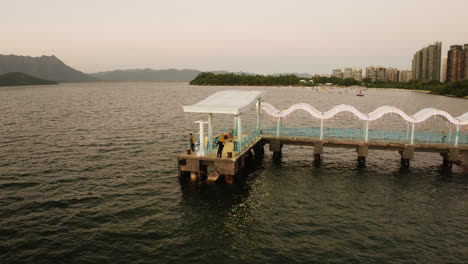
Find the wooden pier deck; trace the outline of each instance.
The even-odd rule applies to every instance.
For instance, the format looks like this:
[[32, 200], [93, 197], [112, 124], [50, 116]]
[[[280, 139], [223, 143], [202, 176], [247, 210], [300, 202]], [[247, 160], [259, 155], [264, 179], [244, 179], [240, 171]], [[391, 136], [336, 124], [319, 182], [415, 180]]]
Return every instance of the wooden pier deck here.
[[241, 152], [231, 158], [217, 158], [213, 155], [205, 156], [198, 156], [194, 154], [189, 155], [185, 153], [178, 156], [179, 173], [180, 177], [194, 177], [198, 179], [206, 178], [209, 166], [220, 175], [229, 179], [228, 182], [232, 181], [244, 167], [246, 158], [253, 156], [263, 156], [264, 145], [269, 144], [269, 149], [273, 154], [273, 160], [276, 161], [280, 160], [283, 147], [285, 145], [312, 146], [311, 161], [316, 163], [320, 163], [324, 148], [337, 148], [356, 149], [358, 166], [365, 166], [368, 150], [380, 150], [393, 151], [400, 154], [402, 167], [409, 167], [410, 161], [414, 158], [415, 152], [425, 152], [440, 153], [443, 167], [450, 170], [453, 164], [459, 162], [459, 156], [462, 154], [468, 154], [468, 145], [462, 145], [457, 147], [445, 144], [415, 144], [388, 142], [370, 142], [333, 139], [334, 140], [320, 140], [319, 138], [309, 137], [276, 136], [267, 134], [257, 138]]

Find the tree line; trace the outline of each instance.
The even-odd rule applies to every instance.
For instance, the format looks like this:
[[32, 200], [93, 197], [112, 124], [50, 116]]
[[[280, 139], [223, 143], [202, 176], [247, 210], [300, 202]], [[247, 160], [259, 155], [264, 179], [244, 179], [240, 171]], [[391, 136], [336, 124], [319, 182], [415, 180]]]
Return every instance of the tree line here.
[[468, 96], [468, 80], [464, 80], [447, 83], [443, 83], [434, 80], [430, 81], [412, 80], [408, 82], [388, 82], [377, 81], [373, 82], [371, 78], [364, 78], [359, 81], [352, 78], [347, 78], [343, 79], [336, 77], [323, 77], [301, 78], [293, 74], [285, 75], [262, 75], [240, 74], [229, 73], [223, 74], [217, 74], [209, 72], [202, 72], [195, 79], [190, 82], [191, 85], [234, 85], [257, 86], [316, 86], [328, 83], [340, 86], [360, 86], [372, 88], [392, 88], [418, 90], [429, 90], [432, 94], [447, 95], [452, 95], [460, 97]]

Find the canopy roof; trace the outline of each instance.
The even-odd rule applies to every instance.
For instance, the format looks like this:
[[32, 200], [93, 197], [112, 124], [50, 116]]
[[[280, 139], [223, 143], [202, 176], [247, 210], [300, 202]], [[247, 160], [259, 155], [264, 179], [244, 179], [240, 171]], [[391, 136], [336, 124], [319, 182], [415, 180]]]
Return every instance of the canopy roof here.
[[390, 106], [383, 106], [378, 108], [369, 114], [363, 113], [358, 110], [353, 106], [344, 104], [335, 106], [328, 111], [324, 112], [319, 111], [309, 104], [303, 103], [294, 104], [288, 109], [281, 111], [277, 109], [269, 103], [264, 102], [262, 105], [262, 110], [274, 117], [285, 117], [297, 110], [303, 110], [307, 112], [312, 116], [319, 119], [329, 119], [341, 112], [351, 112], [361, 120], [372, 121], [376, 120], [387, 114], [393, 113], [398, 115], [408, 122], [415, 123], [420, 123], [433, 116], [444, 116], [450, 123], [457, 125], [468, 125], [468, 112], [458, 117], [454, 117], [445, 111], [433, 108], [425, 108], [410, 116], [398, 108]]
[[217, 92], [197, 103], [189, 106], [183, 106], [184, 112], [207, 113], [228, 114], [232, 114], [236, 115], [245, 112], [251, 104], [255, 103], [257, 99], [265, 92], [261, 91], [252, 91], [230, 90], [226, 90]]

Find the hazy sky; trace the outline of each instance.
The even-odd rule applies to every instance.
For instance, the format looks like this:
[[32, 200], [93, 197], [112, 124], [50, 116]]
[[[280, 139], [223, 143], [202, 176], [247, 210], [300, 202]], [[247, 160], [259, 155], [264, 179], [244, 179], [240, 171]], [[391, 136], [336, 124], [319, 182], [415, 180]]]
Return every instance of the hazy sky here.
[[164, 69], [169, 68], [211, 70], [246, 71], [260, 73], [292, 72], [329, 73], [336, 67], [364, 67], [370, 65], [379, 65], [404, 69], [411, 68], [411, 59], [415, 51], [436, 41], [443, 41], [443, 58], [449, 45], [468, 43], [468, 0], [285, 0], [281, 1], [269, 0], [229, 1], [217, 0], [38, 0], [0, 0], [0, 54], [11, 54], [35, 56], [54, 54], [72, 67], [85, 72], [92, 72], [117, 69], [142, 68]]

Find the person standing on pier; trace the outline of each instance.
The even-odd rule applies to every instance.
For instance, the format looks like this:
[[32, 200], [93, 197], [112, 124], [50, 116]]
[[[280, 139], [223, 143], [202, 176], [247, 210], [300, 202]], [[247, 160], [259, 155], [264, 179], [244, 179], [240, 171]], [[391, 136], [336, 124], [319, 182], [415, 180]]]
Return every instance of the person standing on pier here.
[[191, 151], [194, 152], [195, 150], [195, 141], [194, 137], [192, 133], [189, 134], [190, 145]]
[[218, 145], [217, 158], [222, 158], [222, 154], [224, 147], [224, 135], [221, 135], [217, 143]]

